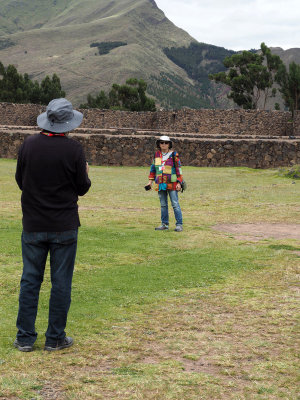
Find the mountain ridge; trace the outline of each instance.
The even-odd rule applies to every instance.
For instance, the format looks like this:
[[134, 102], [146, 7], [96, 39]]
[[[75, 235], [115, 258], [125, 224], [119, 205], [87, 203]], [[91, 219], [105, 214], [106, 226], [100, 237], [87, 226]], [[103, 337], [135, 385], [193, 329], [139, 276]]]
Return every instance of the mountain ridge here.
[[[44, 8], [38, 8], [35, 18], [29, 21], [26, 12], [22, 9], [24, 16], [19, 22], [19, 27], [27, 25], [27, 31], [21, 30], [8, 35], [2, 35], [0, 39], [9, 39], [16, 45], [0, 50], [0, 59], [5, 65], [14, 64], [21, 73], [29, 73], [31, 78], [40, 80], [47, 74], [57, 73], [61, 79], [62, 85], [67, 92], [67, 96], [77, 104], [84, 101], [88, 93], [96, 93], [102, 89], [108, 90], [113, 82], [122, 83], [128, 78], [134, 76], [147, 80], [152, 75], [158, 75], [160, 71], [170, 72], [179, 77], [188, 85], [194, 85], [189, 80], [185, 72], [171, 62], [163, 53], [162, 47], [176, 45], [188, 45], [194, 39], [184, 31], [177, 28], [172, 22], [168, 20], [163, 12], [157, 8], [156, 3], [149, 0], [123, 0], [121, 6], [118, 2], [106, 0], [88, 0], [84, 2], [76, 0], [57, 0], [60, 6], [56, 16], [50, 16], [46, 22], [38, 16], [41, 9], [44, 14]], [[91, 43], [96, 42], [119, 41], [126, 41], [128, 45], [123, 48], [116, 48], [106, 55], [96, 56], [95, 50], [90, 48]], [[36, 24], [37, 19], [44, 25], [38, 29], [32, 29]], [[3, 2], [0, 6], [0, 15], [6, 15], [3, 11]], [[5, 6], [13, 1], [4, 0]], [[23, 7], [31, 1], [24, 0]], [[79, 82], [78, 77], [87, 78]], [[79, 14], [78, 5], [82, 5]], [[92, 85], [93, 80], [98, 85]]]
[[[123, 83], [130, 77], [144, 78], [148, 83], [148, 93], [156, 98], [159, 105], [172, 108], [189, 107], [197, 108], [202, 107], [233, 107], [226, 97], [226, 87], [211, 83], [206, 92], [203, 91], [203, 83], [196, 81], [180, 66], [167, 57], [164, 49], [169, 48], [189, 47], [193, 43], [198, 43], [195, 39], [182, 29], [175, 26], [158, 7], [154, 0], [124, 0], [120, 1], [108, 0], [26, 0], [22, 1], [12, 0], [3, 0], [0, 4], [0, 61], [5, 65], [14, 64], [21, 73], [28, 73], [32, 79], [41, 81], [46, 75], [57, 74], [68, 97], [76, 105], [86, 101], [87, 93], [97, 94], [100, 90], [108, 90], [114, 82]], [[111, 42], [116, 41], [127, 42], [126, 46], [114, 48], [107, 54], [99, 55], [97, 49], [90, 47], [92, 43]], [[215, 60], [203, 57], [202, 66], [213, 64]], [[208, 45], [221, 51], [225, 50], [219, 46]]]

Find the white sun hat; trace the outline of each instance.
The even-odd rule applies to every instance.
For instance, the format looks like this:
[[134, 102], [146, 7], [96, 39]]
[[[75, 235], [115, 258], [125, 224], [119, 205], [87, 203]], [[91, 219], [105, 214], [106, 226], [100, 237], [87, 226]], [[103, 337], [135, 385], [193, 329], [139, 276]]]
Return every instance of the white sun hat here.
[[159, 143], [163, 141], [164, 142], [169, 142], [170, 144], [169, 143], [169, 148], [172, 148], [172, 142], [170, 138], [168, 136], [164, 135], [160, 137], [159, 136], [159, 140], [158, 138], [156, 142], [157, 147], [159, 147]]

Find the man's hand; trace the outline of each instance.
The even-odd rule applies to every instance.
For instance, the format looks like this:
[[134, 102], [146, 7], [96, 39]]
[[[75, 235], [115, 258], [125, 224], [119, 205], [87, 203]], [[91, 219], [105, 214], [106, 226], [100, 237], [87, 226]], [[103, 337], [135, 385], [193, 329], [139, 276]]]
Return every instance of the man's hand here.
[[86, 172], [88, 175], [89, 171], [89, 165], [87, 161], [86, 163]]
[[181, 184], [178, 182], [176, 186], [176, 191], [180, 191], [181, 189]]

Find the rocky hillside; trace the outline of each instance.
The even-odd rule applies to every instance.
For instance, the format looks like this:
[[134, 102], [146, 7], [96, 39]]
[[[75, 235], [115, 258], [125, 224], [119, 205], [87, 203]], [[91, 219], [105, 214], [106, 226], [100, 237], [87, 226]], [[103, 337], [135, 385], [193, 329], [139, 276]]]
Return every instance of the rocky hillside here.
[[148, 83], [148, 93], [156, 98], [160, 106], [172, 108], [190, 107], [194, 108], [226, 107], [230, 104], [226, 98], [226, 88], [209, 82], [205, 76], [212, 66], [216, 71], [223, 67], [219, 57], [228, 50], [206, 44], [200, 61], [200, 69], [194, 65], [199, 74], [195, 77], [191, 75], [188, 68], [180, 64], [172, 52], [172, 48], [190, 48], [198, 42], [186, 32], [174, 25], [157, 6], [154, 0], [12, 0], [0, 0], [0, 61], [5, 65], [14, 64], [20, 72], [29, 74], [32, 79], [40, 81], [47, 75], [58, 74], [68, 98], [77, 105], [85, 101], [88, 93], [94, 94], [103, 89], [108, 90], [113, 83], [124, 83], [128, 77], [144, 78]]

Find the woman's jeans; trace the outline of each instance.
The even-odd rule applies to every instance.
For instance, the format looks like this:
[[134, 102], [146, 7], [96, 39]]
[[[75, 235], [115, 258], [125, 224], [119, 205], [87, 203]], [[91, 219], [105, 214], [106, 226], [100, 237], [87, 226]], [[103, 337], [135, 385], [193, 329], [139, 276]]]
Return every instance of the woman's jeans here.
[[162, 190], [158, 192], [158, 193], [161, 205], [161, 220], [162, 224], [169, 225], [168, 203], [168, 193], [170, 198], [171, 202], [173, 208], [176, 221], [176, 225], [182, 225], [182, 214], [178, 198], [178, 192], [174, 190]]
[[66, 334], [64, 330], [66, 326], [67, 316], [71, 301], [71, 288], [77, 245], [77, 230], [71, 230], [62, 232], [22, 232], [22, 239], [23, 273], [21, 280], [19, 302], [19, 311], [17, 321], [17, 327], [18, 329], [17, 338], [20, 344], [25, 345], [33, 345], [37, 336], [35, 329], [35, 323], [37, 312], [40, 288], [43, 280], [46, 261], [48, 253], [50, 253], [50, 264], [51, 280], [52, 286], [49, 305], [49, 313], [48, 328], [46, 334], [46, 345], [54, 345], [64, 340]]

